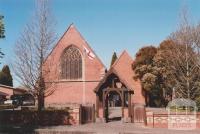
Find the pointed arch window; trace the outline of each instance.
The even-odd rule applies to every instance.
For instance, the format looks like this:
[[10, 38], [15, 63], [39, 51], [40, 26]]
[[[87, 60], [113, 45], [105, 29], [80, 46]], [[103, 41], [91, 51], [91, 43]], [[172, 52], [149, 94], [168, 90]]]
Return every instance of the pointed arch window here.
[[70, 46], [64, 50], [61, 58], [61, 79], [65, 79], [72, 80], [82, 79], [82, 57], [80, 52], [78, 48], [72, 45]]

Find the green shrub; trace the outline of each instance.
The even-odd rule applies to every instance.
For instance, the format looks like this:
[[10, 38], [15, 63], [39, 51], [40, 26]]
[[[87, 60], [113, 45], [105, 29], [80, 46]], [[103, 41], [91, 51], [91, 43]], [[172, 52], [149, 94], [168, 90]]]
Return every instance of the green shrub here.
[[19, 110], [21, 111], [17, 110], [19, 111], [0, 111], [0, 124], [4, 124], [23, 125], [40, 126], [44, 126], [59, 125], [65, 125], [69, 124], [69, 112], [65, 110], [44, 110], [40, 112], [33, 110], [23, 110], [25, 111]]
[[196, 100], [196, 104], [199, 112], [200, 110], [200, 98], [199, 96]]
[[0, 105], [0, 110], [11, 109], [16, 108], [16, 106], [7, 104], [3, 104], [5, 105]]

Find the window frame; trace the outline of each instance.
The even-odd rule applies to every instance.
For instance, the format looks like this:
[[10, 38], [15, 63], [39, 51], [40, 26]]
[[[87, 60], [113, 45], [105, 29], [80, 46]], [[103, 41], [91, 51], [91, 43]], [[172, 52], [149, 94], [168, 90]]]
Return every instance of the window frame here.
[[[61, 55], [60, 58], [60, 68], [59, 79], [62, 81], [82, 81], [83, 79], [83, 74], [84, 76], [83, 71], [84, 61], [82, 53], [78, 47], [72, 44], [73, 45], [70, 45], [63, 50]], [[76, 58], [72, 60], [70, 59], [67, 59], [67, 56], [65, 56], [67, 52], [70, 48], [76, 49], [72, 51], [75, 51], [79, 52], [74, 56], [73, 54], [71, 57], [68, 58], [71, 58], [72, 56], [77, 57]], [[67, 64], [67, 62], [72, 62], [74, 63]], [[79, 56], [81, 57], [77, 58]], [[68, 67], [69, 69], [66, 68]], [[73, 68], [72, 70], [70, 69]], [[78, 54], [78, 56], [76, 55]], [[66, 65], [63, 65], [64, 64]]]

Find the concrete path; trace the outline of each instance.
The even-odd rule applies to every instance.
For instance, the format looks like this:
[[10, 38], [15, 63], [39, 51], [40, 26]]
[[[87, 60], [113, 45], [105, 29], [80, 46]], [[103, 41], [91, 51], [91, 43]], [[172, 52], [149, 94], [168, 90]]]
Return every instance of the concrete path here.
[[128, 123], [122, 123], [119, 121], [114, 121], [116, 122], [102, 123], [95, 123], [83, 125], [75, 126], [63, 126], [51, 127], [47, 127], [35, 130], [36, 133], [41, 134], [82, 134], [200, 134], [200, 129], [194, 130], [186, 130], [188, 131], [182, 130], [173, 130], [157, 128], [149, 128], [138, 124]]
[[122, 116], [122, 108], [120, 107], [109, 107], [109, 118], [123, 117]]

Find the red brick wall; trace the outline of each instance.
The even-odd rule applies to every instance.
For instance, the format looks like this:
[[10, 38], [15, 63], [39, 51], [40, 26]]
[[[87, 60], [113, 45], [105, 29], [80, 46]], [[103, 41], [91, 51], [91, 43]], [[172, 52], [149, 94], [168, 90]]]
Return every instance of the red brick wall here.
[[141, 104], [145, 105], [145, 99], [143, 95], [142, 94], [142, 88], [140, 80], [134, 80], [133, 83], [134, 94], [131, 96], [131, 100], [133, 104]]
[[[159, 128], [168, 128], [168, 114], [166, 113], [159, 114], [151, 112], [148, 112], [146, 113], [147, 117], [147, 125], [148, 127]], [[200, 127], [200, 114], [198, 111], [196, 114], [196, 128], [199, 129]], [[175, 116], [177, 116], [176, 114]]]
[[[55, 88], [56, 88], [55, 92], [50, 96], [45, 99], [45, 104], [54, 104], [58, 103], [59, 105], [61, 104], [74, 103], [81, 104], [83, 99], [83, 82], [63, 82], [56, 84]], [[85, 85], [85, 99], [86, 103], [90, 103], [95, 104], [96, 100], [96, 96], [93, 90], [96, 87], [97, 83], [98, 82], [86, 82]]]
[[9, 95], [5, 97], [8, 99], [9, 99], [12, 94], [13, 96], [13, 89], [5, 86], [4, 88], [4, 86], [0, 86], [0, 91], [6, 94], [7, 94]]
[[[92, 49], [89, 47], [87, 43], [73, 25], [71, 25], [67, 31], [59, 41], [56, 46], [50, 54], [44, 64], [43, 68], [46, 82], [51, 82], [53, 81], [57, 83], [47, 85], [47, 88], [51, 89], [56, 89], [53, 94], [45, 99], [45, 104], [58, 103], [58, 104], [71, 103], [82, 103], [83, 89], [83, 79], [73, 82], [75, 81], [68, 81], [59, 79], [59, 73], [61, 69], [60, 66], [60, 58], [62, 54], [62, 53], [65, 49], [66, 48], [71, 45], [75, 45], [80, 51], [82, 54], [82, 58], [83, 56], [84, 49], [83, 45], [84, 46], [89, 50], [94, 53]], [[92, 60], [86, 55], [83, 59], [83, 65], [85, 65], [85, 77], [86, 83], [85, 81], [86, 97], [86, 102], [93, 103], [96, 101], [95, 94], [93, 91], [104, 74], [105, 70], [104, 66], [97, 56], [93, 59]], [[84, 76], [84, 71], [83, 74]]]

